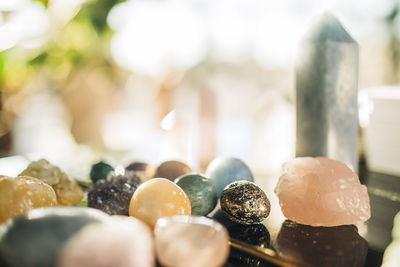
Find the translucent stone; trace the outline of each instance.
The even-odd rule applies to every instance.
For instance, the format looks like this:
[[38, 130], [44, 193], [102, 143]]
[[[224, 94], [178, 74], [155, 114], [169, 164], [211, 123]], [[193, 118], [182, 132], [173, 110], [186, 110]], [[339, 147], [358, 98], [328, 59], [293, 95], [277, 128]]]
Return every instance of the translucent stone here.
[[238, 181], [230, 184], [222, 191], [220, 203], [222, 212], [231, 220], [237, 223], [250, 225], [262, 222], [263, 220], [267, 218], [270, 212], [270, 203], [264, 191], [254, 183], [246, 181]]
[[233, 182], [242, 180], [246, 180], [251, 182], [255, 181], [254, 180], [253, 176], [249, 168], [242, 160], [235, 158], [225, 157], [227, 158], [221, 157], [223, 158], [218, 158], [213, 160], [209, 165], [206, 171], [206, 176], [213, 180], [217, 191], [218, 197], [220, 197], [222, 192], [225, 187]]
[[191, 172], [192, 171], [190, 167], [186, 164], [182, 162], [173, 160], [169, 161], [167, 161], [160, 164], [156, 170], [155, 175], [155, 177], [159, 177], [168, 179], [172, 181], [173, 181], [178, 177]]
[[169, 180], [161, 178], [154, 178], [140, 185], [134, 193], [130, 202], [129, 211], [129, 215], [137, 218], [143, 221], [153, 228], [159, 218], [167, 216], [180, 215], [191, 215], [191, 204], [189, 199], [185, 192], [177, 185]]
[[155, 230], [155, 239], [156, 251], [159, 262], [164, 266], [185, 267], [189, 266], [194, 267], [206, 267], [221, 266], [225, 263], [230, 251], [229, 242], [229, 236], [227, 230], [219, 223], [211, 219], [204, 217], [177, 216], [162, 218], [158, 221]]
[[334, 15], [324, 12], [301, 40], [296, 63], [296, 156], [300, 157], [309, 156], [322, 156], [332, 158], [348, 164], [356, 171], [358, 166], [358, 106], [357, 99], [359, 47], [357, 43]]
[[131, 266], [150, 267], [155, 266], [155, 259], [154, 244], [152, 232], [148, 226], [139, 220], [132, 217], [118, 216], [112, 216], [107, 222], [88, 225], [83, 228], [70, 239], [62, 249], [57, 266], [62, 267], [74, 267], [78, 266], [93, 267], [124, 267]]
[[58, 167], [53, 165], [45, 159], [41, 159], [41, 160], [30, 163], [26, 169], [19, 175], [24, 176], [29, 176], [37, 178], [48, 184], [52, 186], [57, 196], [58, 203], [62, 205], [66, 205], [71, 206], [77, 204], [81, 200], [83, 196], [83, 192], [79, 185]]
[[23, 214], [32, 209], [42, 207], [57, 205], [56, 195], [53, 189], [47, 184], [38, 179], [25, 176], [21, 176], [16, 178], [4, 177], [0, 177], [0, 224], [13, 217]]
[[94, 208], [101, 210], [105, 212], [110, 215], [129, 215], [129, 204], [133, 194], [136, 189], [141, 182], [140, 178], [136, 176], [134, 172], [130, 171], [126, 171], [124, 175], [116, 175], [113, 173], [105, 180], [100, 180], [95, 183], [92, 188], [88, 190], [88, 206]]
[[303, 224], [315, 226], [333, 226], [353, 224], [366, 221], [370, 218], [370, 206], [368, 193], [365, 185], [361, 185], [357, 175], [343, 163], [331, 159], [318, 157], [316, 158], [307, 157], [303, 158], [297, 158], [284, 164], [282, 174], [275, 189], [283, 214], [290, 220]]

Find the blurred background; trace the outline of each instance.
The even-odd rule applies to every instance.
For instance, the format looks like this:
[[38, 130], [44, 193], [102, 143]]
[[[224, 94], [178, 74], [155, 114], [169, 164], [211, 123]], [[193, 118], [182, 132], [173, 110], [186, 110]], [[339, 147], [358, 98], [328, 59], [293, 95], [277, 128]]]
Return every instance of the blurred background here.
[[[294, 156], [295, 139], [294, 96], [294, 62], [299, 41], [313, 19], [326, 10], [333, 11], [360, 45], [360, 123], [366, 129], [372, 125], [370, 117], [379, 99], [399, 100], [400, 34], [399, 0], [333, 0], [329, 1], [297, 0], [266, 1], [254, 0], [126, 0], [0, 0], [0, 77], [1, 99], [0, 124], [0, 156], [21, 155], [31, 159], [43, 157], [67, 169], [87, 171], [93, 161], [101, 158], [120, 163], [133, 160], [157, 163], [167, 159], [184, 160], [196, 170], [203, 170], [215, 156], [234, 156], [244, 159], [255, 172], [270, 173], [279, 170], [282, 163]], [[396, 133], [398, 125], [376, 118], [372, 131], [363, 139], [372, 150], [383, 145], [369, 142], [383, 137], [378, 127], [392, 125], [393, 139], [398, 139]], [[396, 174], [393, 164], [377, 163], [376, 167]], [[392, 142], [392, 156], [400, 151]], [[400, 105], [395, 100], [391, 115]]]

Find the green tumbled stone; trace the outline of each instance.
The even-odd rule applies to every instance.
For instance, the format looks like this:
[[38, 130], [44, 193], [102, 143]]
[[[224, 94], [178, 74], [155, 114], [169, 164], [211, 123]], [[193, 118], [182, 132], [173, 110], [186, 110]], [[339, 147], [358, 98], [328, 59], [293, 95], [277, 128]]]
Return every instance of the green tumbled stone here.
[[212, 211], [215, 207], [217, 203], [217, 195], [214, 183], [213, 181], [201, 175], [195, 174], [191, 174], [178, 177], [175, 181], [176, 184], [181, 187], [188, 196], [190, 200], [191, 204], [192, 211], [192, 215], [206, 215]]
[[92, 165], [90, 173], [90, 178], [94, 184], [96, 182], [99, 180], [105, 180], [110, 172], [114, 170], [113, 167], [106, 163], [102, 161], [99, 161], [99, 162]]

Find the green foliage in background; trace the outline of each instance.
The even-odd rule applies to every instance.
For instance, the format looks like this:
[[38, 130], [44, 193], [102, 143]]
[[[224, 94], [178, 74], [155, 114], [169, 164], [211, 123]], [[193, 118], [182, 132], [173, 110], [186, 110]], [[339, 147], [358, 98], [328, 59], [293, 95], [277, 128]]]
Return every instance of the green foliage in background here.
[[[93, 67], [100, 66], [108, 69], [109, 75], [115, 75], [116, 66], [112, 62], [110, 58], [109, 48], [109, 44], [112, 33], [107, 24], [107, 16], [110, 10], [117, 4], [125, 1], [123, 0], [93, 0], [85, 3], [74, 18], [66, 25], [62, 28], [52, 32], [50, 37], [46, 44], [39, 49], [33, 51], [29, 51], [16, 47], [0, 52], [0, 89], [6, 91], [20, 91], [29, 79], [38, 75], [42, 75], [54, 82], [64, 82], [82, 67], [88, 65]], [[49, 4], [48, 0], [35, 0], [41, 3], [47, 8]]]

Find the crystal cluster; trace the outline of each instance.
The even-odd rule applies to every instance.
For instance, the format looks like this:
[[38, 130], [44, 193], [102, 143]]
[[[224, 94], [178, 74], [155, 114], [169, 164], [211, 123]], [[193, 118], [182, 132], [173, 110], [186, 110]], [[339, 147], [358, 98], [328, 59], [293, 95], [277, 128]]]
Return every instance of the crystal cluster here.
[[83, 192], [79, 185], [58, 167], [53, 165], [45, 159], [41, 159], [41, 160], [30, 163], [26, 169], [19, 175], [24, 176], [29, 176], [37, 178], [41, 180], [51, 186], [52, 186], [57, 196], [58, 203], [62, 205], [66, 205], [71, 206], [77, 204], [81, 200], [83, 196]]
[[297, 158], [284, 164], [282, 174], [275, 189], [283, 214], [290, 220], [303, 224], [315, 226], [334, 226], [352, 224], [368, 220], [370, 216], [370, 206], [368, 193], [365, 185], [361, 185], [357, 175], [343, 163], [327, 158], [316, 157], [318, 158], [305, 157], [303, 158]]
[[101, 210], [110, 215], [129, 215], [129, 204], [131, 199], [134, 192], [141, 182], [140, 178], [136, 176], [133, 172], [126, 171], [124, 175], [116, 175], [113, 173], [105, 180], [98, 180], [88, 192], [88, 206], [94, 208]]
[[35, 208], [57, 205], [56, 195], [52, 187], [38, 179], [24, 176], [14, 178], [8, 177], [0, 177], [0, 224], [13, 217], [23, 214], [28, 211]]

